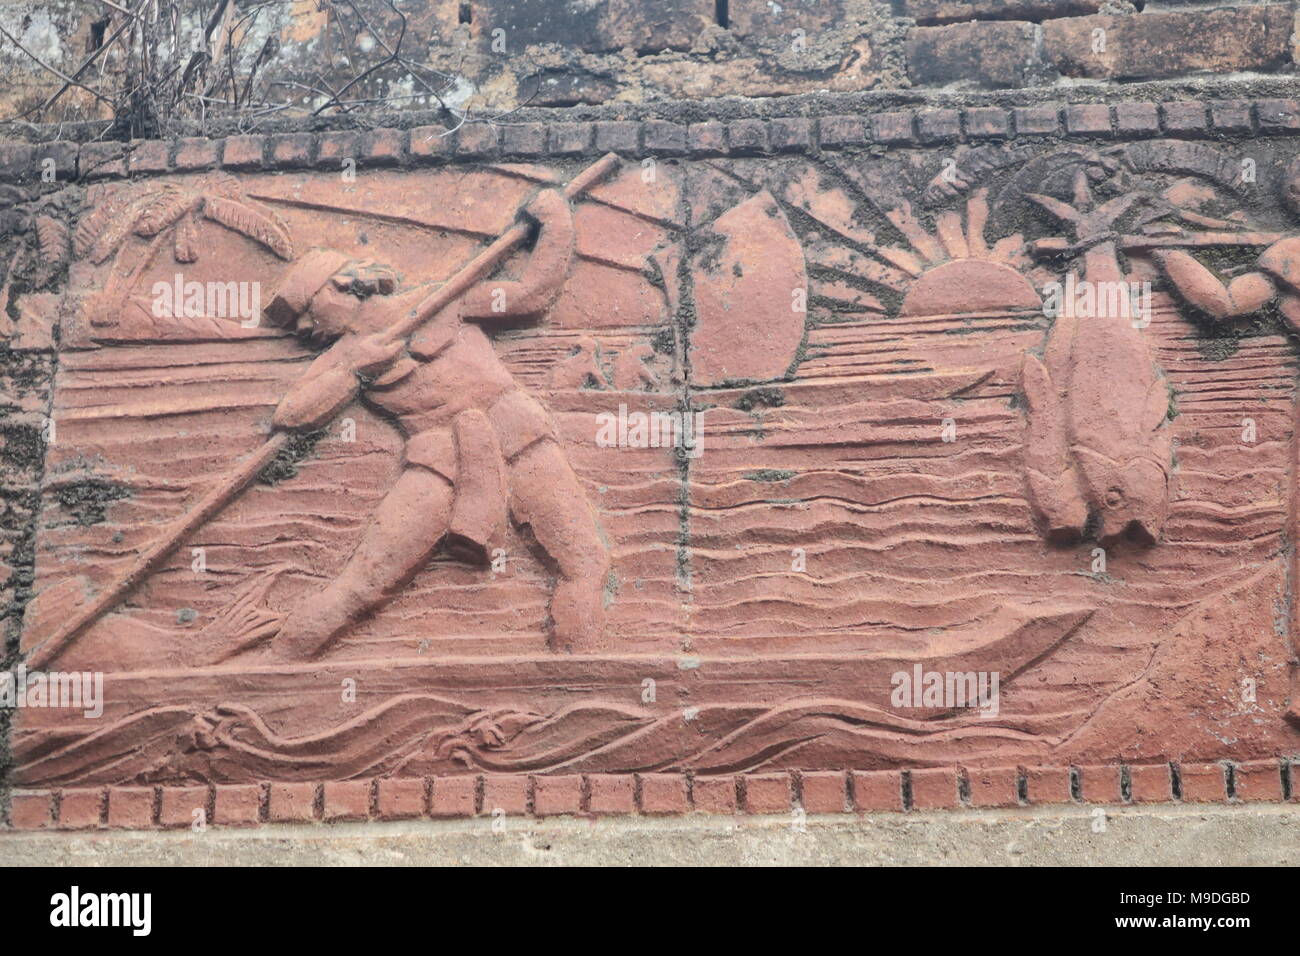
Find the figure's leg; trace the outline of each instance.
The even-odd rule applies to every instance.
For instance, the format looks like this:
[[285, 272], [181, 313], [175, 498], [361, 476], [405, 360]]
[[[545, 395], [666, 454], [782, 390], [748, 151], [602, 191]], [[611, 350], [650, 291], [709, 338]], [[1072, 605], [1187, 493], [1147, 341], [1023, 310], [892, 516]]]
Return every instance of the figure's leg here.
[[318, 654], [342, 632], [365, 613], [382, 603], [403, 587], [428, 559], [446, 532], [450, 517], [452, 486], [445, 478], [427, 469], [412, 466], [404, 470], [375, 513], [373, 521], [339, 575], [321, 591], [306, 597], [288, 616], [270, 645], [273, 658], [281, 660], [306, 660]]
[[523, 451], [509, 464], [511, 510], [516, 522], [529, 525], [534, 536], [559, 570], [550, 606], [554, 648], [584, 652], [596, 651], [604, 626], [604, 591], [611, 562], [585, 491], [572, 470], [559, 445], [552, 439], [540, 440]]

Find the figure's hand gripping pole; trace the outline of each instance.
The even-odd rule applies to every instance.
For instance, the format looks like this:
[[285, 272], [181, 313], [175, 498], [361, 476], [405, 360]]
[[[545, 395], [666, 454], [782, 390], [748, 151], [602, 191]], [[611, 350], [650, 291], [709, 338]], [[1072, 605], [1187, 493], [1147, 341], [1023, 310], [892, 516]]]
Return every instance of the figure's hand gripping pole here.
[[[214, 517], [239, 494], [276, 458], [288, 439], [288, 432], [274, 433], [255, 453], [242, 461], [205, 496], [194, 509], [168, 525], [160, 540], [140, 555], [124, 573], [32, 650], [26, 660], [27, 668], [34, 669], [42, 667], [78, 638], [91, 624], [113, 607], [163, 564], [181, 543], [201, 526]], [[404, 340], [427, 321], [488, 275], [528, 236], [530, 227], [523, 221], [516, 223], [489, 246], [468, 262], [444, 284], [430, 294], [379, 336], [389, 342]], [[610, 152], [575, 176], [563, 190], [566, 199], [573, 201], [599, 182], [617, 167], [620, 158]]]

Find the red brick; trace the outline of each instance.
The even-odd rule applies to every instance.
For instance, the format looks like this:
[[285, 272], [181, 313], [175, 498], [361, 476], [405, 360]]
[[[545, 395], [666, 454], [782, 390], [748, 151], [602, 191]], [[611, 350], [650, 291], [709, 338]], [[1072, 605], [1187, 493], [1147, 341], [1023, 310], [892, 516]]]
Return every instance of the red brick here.
[[299, 782], [297, 783], [272, 783], [270, 789], [268, 808], [268, 817], [271, 822], [308, 822], [315, 819], [315, 809], [319, 785], [314, 783]]
[[1211, 101], [1210, 106], [1211, 124], [1215, 131], [1227, 133], [1249, 133], [1253, 130], [1250, 101], [1242, 99]]
[[[409, 149], [412, 158], [428, 160], [438, 158], [445, 158], [452, 153], [454, 145], [454, 134], [449, 134], [446, 128], [439, 126], [421, 126], [410, 130]], [[540, 147], [536, 153], [540, 156]]]
[[804, 150], [812, 146], [812, 120], [801, 117], [783, 117], [772, 119], [769, 124], [769, 140], [772, 150], [779, 152]]
[[1043, 767], [1027, 768], [1025, 772], [1028, 800], [1031, 805], [1056, 804], [1072, 803], [1070, 768], [1062, 767]]
[[324, 783], [324, 803], [323, 818], [327, 821], [354, 821], [370, 819], [371, 811], [371, 780], [348, 780], [346, 781], [332, 781]]
[[569, 122], [550, 123], [549, 132], [549, 152], [556, 155], [578, 155], [590, 150], [593, 141], [594, 131], [591, 123]]
[[456, 155], [469, 158], [488, 158], [494, 156], [498, 149], [498, 132], [496, 126], [485, 123], [464, 123], [454, 135]]
[[919, 142], [927, 145], [954, 142], [961, 137], [961, 119], [959, 111], [951, 109], [926, 109], [917, 112], [917, 133]]
[[744, 777], [745, 811], [752, 814], [788, 813], [792, 807], [791, 779], [788, 774], [754, 774]]
[[[867, 120], [863, 117], [855, 115], [824, 116], [820, 121], [820, 142], [824, 148], [837, 148], [864, 145], [868, 138]], [[880, 117], [876, 117], [876, 122], [880, 122]]]
[[604, 774], [593, 774], [588, 777], [589, 799], [589, 811], [594, 814], [630, 814], [636, 812], [635, 789], [635, 781], [632, 775]]
[[163, 787], [160, 805], [159, 822], [162, 827], [171, 828], [190, 828], [196, 820], [194, 810], [202, 810], [202, 815], [198, 818], [205, 824], [212, 822], [208, 818], [211, 792], [207, 786], [196, 786], [192, 787]]
[[595, 123], [596, 151], [603, 153], [611, 151], [624, 154], [638, 151], [641, 127], [639, 123], [628, 121], [602, 121]]
[[60, 797], [58, 826], [64, 829], [82, 829], [96, 827], [100, 825], [104, 794], [102, 789], [92, 790], [62, 790]]
[[691, 124], [688, 128], [688, 147], [691, 154], [699, 156], [720, 155], [726, 151], [726, 126], [720, 122], [710, 121]]
[[994, 107], [981, 107], [964, 110], [964, 121], [967, 134], [973, 138], [1000, 138], [1009, 136], [1011, 132], [1011, 114], [1005, 109]]
[[1217, 763], [1182, 763], [1179, 767], [1183, 801], [1191, 803], [1198, 802], [1224, 802], [1227, 797], [1224, 765]]
[[472, 776], [449, 776], [436, 778], [433, 782], [430, 812], [432, 816], [442, 818], [453, 818], [472, 817], [476, 814], [477, 792], [477, 778]]
[[315, 136], [309, 133], [290, 133], [270, 137], [270, 149], [271, 165], [278, 168], [310, 166], [312, 159], [312, 155], [315, 144]]
[[364, 161], [367, 166], [385, 166], [400, 165], [406, 159], [408, 134], [406, 130], [387, 128], [371, 130], [364, 138]]
[[109, 789], [108, 808], [108, 823], [109, 827], [140, 829], [153, 827], [154, 818], [154, 789], [137, 787], [114, 787]]
[[131, 144], [128, 160], [129, 169], [132, 174], [141, 173], [160, 173], [168, 171], [171, 146], [170, 141], [148, 140], [134, 140]]
[[335, 171], [343, 170], [345, 159], [358, 163], [361, 155], [359, 134], [351, 131], [330, 131], [317, 134], [317, 167]]
[[687, 778], [678, 772], [669, 774], [649, 774], [639, 775], [640, 800], [641, 812], [651, 815], [674, 814], [686, 813], [690, 808], [687, 789]]
[[[1224, 73], [1245, 70], [1269, 70], [1287, 63], [1293, 26], [1293, 12], [1287, 4], [1241, 6], [1230, 9], [1143, 13], [1138, 15], [1100, 15], [1048, 21], [1042, 25], [1045, 58], [1065, 76], [1101, 79], [1140, 79], [1172, 76], [1201, 71]], [[1106, 44], [1103, 52], [1094, 52], [1094, 33], [1104, 29]]]
[[499, 809], [513, 815], [523, 815], [527, 813], [529, 777], [523, 774], [497, 774], [485, 776], [482, 809], [483, 815], [490, 815]]
[[731, 152], [744, 153], [766, 152], [769, 147], [767, 126], [763, 121], [755, 119], [743, 119], [730, 122], [728, 126], [728, 139]]
[[1167, 764], [1133, 766], [1129, 767], [1131, 800], [1135, 803], [1158, 803], [1171, 801], [1173, 797], [1171, 769]]
[[784, 0], [780, 3], [769, 3], [764, 0], [732, 0], [729, 11], [729, 31], [739, 37], [765, 37], [789, 42], [793, 30], [803, 30], [811, 44], [816, 34], [842, 26], [845, 15], [845, 0]]
[[960, 803], [958, 787], [958, 772], [951, 768], [928, 768], [911, 771], [912, 810], [947, 809], [958, 807]]
[[[500, 146], [503, 153], [509, 155], [519, 155], [531, 157], [540, 157], [546, 153], [547, 143], [547, 125], [540, 123], [502, 124], [500, 132]], [[415, 155], [415, 136], [417, 131], [412, 131], [412, 154]]]
[[259, 823], [261, 816], [262, 788], [254, 783], [242, 785], [219, 785], [215, 787], [214, 823], [223, 826], [247, 826]]
[[853, 805], [860, 812], [903, 811], [901, 771], [855, 771], [851, 773]]
[[1204, 103], [1197, 101], [1175, 101], [1161, 104], [1165, 129], [1169, 132], [1201, 132], [1207, 129], [1207, 111]]
[[1291, 134], [1300, 129], [1300, 101], [1293, 99], [1269, 99], [1256, 102], [1256, 114], [1259, 125], [1260, 132], [1264, 134]]
[[1236, 799], [1249, 802], [1260, 801], [1277, 802], [1283, 800], [1282, 780], [1280, 762], [1276, 760], [1260, 760], [1237, 764], [1234, 769], [1234, 791]]
[[1023, 135], [1049, 135], [1056, 134], [1060, 129], [1060, 107], [1055, 105], [1041, 105], [1043, 106], [1021, 107], [1013, 109], [1014, 122], [1017, 132]]
[[659, 155], [680, 155], [686, 151], [686, 127], [675, 123], [657, 120], [649, 120], [642, 123], [643, 146], [648, 153]]
[[51, 791], [16, 791], [11, 794], [10, 811], [10, 821], [14, 829], [23, 830], [45, 829], [52, 827], [54, 822], [52, 813], [53, 795]]
[[692, 783], [692, 793], [694, 809], [699, 812], [723, 814], [734, 814], [737, 808], [736, 795], [736, 778], [729, 775], [724, 776], [696, 776]]
[[1088, 766], [1079, 769], [1083, 802], [1098, 804], [1117, 804], [1123, 802], [1121, 786], [1121, 772], [1119, 766]]
[[582, 776], [569, 774], [567, 775], [537, 775], [534, 780], [534, 814], [539, 817], [578, 814], [581, 810]]
[[809, 772], [801, 774], [801, 805], [807, 813], [841, 813], [846, 811], [846, 778], [843, 772]]
[[970, 82], [989, 88], [1021, 87], [1027, 85], [1027, 66], [1035, 57], [1034, 25], [1030, 23], [1007, 21], [962, 23], [944, 26], [912, 28], [908, 33], [904, 43], [908, 74], [914, 83], [938, 85], [960, 82]]
[[425, 782], [422, 778], [380, 778], [377, 782], [377, 809], [379, 819], [392, 820], [418, 818], [424, 816], [426, 809], [425, 793], [426, 789]]
[[1070, 104], [1065, 109], [1066, 130], [1071, 134], [1094, 135], [1108, 135], [1112, 132], [1110, 110], [1107, 104]]
[[244, 169], [253, 169], [262, 167], [266, 137], [259, 135], [238, 135], [225, 138], [222, 153], [222, 166], [227, 168]]
[[188, 171], [210, 169], [217, 165], [219, 141], [196, 137], [180, 139], [177, 145], [174, 160], [174, 168], [179, 171]]
[[78, 167], [80, 176], [87, 179], [116, 178], [126, 176], [125, 145], [120, 142], [90, 142], [82, 145], [79, 152]]
[[1141, 134], [1159, 133], [1160, 129], [1159, 106], [1152, 102], [1122, 102], [1115, 105], [1116, 128], [1120, 133]]
[[976, 807], [1010, 807], [1019, 805], [1018, 791], [1020, 772], [1018, 768], [979, 768], [966, 770], [970, 788], [971, 804]]

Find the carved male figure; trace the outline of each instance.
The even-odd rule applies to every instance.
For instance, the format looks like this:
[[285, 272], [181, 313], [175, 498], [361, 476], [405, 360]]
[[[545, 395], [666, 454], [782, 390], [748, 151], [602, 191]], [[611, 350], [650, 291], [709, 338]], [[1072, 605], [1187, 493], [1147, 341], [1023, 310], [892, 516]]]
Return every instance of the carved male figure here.
[[320, 653], [349, 626], [401, 590], [443, 542], [484, 562], [500, 541], [509, 517], [528, 527], [555, 567], [557, 579], [550, 606], [553, 647], [589, 651], [602, 631], [609, 558], [586, 495], [564, 455], [545, 409], [516, 383], [495, 352], [484, 327], [536, 320], [554, 303], [571, 268], [575, 233], [568, 201], [557, 190], [544, 189], [523, 209], [538, 231], [533, 249], [516, 281], [488, 281], [472, 289], [405, 340], [390, 342], [380, 333], [429, 294], [433, 283], [398, 290], [394, 273], [329, 251], [312, 251], [290, 270], [267, 310], [268, 320], [292, 328], [312, 341], [331, 343], [279, 404], [272, 421], [277, 428], [307, 431], [325, 426], [362, 383], [361, 400], [394, 423], [405, 439], [404, 467], [342, 571], [327, 586], [281, 617], [267, 612], [243, 633], [243, 648], [270, 637], [270, 655], [279, 660], [303, 660]]

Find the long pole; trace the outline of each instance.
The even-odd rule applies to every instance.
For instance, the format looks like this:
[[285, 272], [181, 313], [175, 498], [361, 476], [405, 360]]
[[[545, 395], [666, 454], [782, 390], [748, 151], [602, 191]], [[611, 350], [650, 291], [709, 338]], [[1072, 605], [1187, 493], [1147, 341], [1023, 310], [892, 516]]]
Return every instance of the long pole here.
[[[236, 497], [272, 462], [288, 440], [288, 432], [276, 432], [257, 451], [242, 461], [191, 510], [170, 524], [157, 542], [137, 557], [125, 573], [104, 590], [87, 606], [31, 651], [26, 663], [31, 670], [42, 667], [78, 638], [85, 630], [159, 568], [186, 538], [221, 511]], [[517, 222], [489, 246], [468, 262], [452, 277], [386, 330], [389, 341], [408, 336], [487, 275], [529, 234], [527, 223]], [[611, 172], [620, 163], [617, 155], [609, 153], [582, 171], [565, 186], [564, 195], [572, 202]]]

